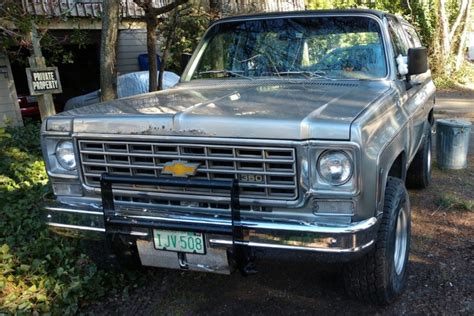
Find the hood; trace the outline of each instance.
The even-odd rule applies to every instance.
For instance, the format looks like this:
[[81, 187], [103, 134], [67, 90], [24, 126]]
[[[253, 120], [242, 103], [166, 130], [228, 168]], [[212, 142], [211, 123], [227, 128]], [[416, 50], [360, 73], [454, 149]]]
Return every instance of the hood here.
[[145, 134], [158, 135], [227, 137], [298, 140], [311, 139], [329, 139], [350, 140], [350, 125], [361, 112], [389, 89], [389, 85], [383, 82], [345, 81], [271, 81], [255, 80], [255, 82], [224, 83], [218, 82], [214, 85], [201, 85], [194, 83], [181, 84], [176, 88], [102, 103], [72, 110], [60, 114], [73, 117], [73, 131], [81, 133], [118, 134]]

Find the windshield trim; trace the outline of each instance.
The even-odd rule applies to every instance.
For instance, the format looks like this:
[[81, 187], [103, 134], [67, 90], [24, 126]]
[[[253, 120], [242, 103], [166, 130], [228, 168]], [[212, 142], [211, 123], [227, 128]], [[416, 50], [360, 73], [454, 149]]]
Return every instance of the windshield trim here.
[[[288, 18], [305, 18], [340, 17], [365, 17], [376, 21], [379, 27], [381, 36], [386, 68], [386, 72], [385, 77], [365, 79], [364, 80], [376, 81], [387, 80], [391, 77], [391, 64], [389, 60], [388, 43], [387, 35], [384, 29], [384, 23], [377, 15], [369, 13], [356, 13], [352, 11], [345, 13], [332, 13], [312, 11], [311, 13], [302, 14], [297, 12], [289, 12], [286, 14], [264, 16], [266, 15], [254, 16], [247, 16], [227, 18], [214, 22], [204, 34], [202, 38], [180, 78], [180, 82], [189, 82], [195, 80], [191, 78], [198, 65], [201, 58], [210, 40], [210, 34], [215, 27], [221, 24], [259, 20], [264, 20]], [[346, 80], [341, 78], [335, 78], [335, 80]]]

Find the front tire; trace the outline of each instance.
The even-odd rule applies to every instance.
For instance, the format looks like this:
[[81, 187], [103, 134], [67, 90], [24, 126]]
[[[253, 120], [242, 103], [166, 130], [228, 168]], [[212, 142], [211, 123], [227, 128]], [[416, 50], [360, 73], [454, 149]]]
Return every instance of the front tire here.
[[423, 189], [429, 186], [431, 182], [431, 154], [432, 148], [431, 129], [431, 125], [426, 129], [425, 134], [426, 136], [423, 145], [419, 149], [412, 162], [408, 170], [407, 175], [406, 183], [408, 188], [415, 189]]
[[350, 297], [377, 304], [388, 304], [398, 297], [405, 290], [407, 279], [407, 267], [410, 244], [411, 226], [411, 215], [408, 195], [402, 180], [397, 178], [389, 177], [386, 188], [385, 194], [384, 209], [375, 246], [370, 252], [353, 262], [346, 264], [344, 270], [344, 279], [346, 289]]

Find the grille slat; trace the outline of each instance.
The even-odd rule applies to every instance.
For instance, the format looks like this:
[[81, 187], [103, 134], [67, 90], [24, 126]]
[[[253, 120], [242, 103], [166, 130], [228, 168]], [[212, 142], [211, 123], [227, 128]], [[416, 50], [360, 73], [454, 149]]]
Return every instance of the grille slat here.
[[150, 157], [163, 158], [176, 159], [180, 158], [193, 159], [199, 160], [206, 159], [210, 161], [225, 161], [248, 162], [261, 162], [284, 163], [291, 163], [292, 159], [265, 158], [243, 157], [223, 157], [213, 156], [195, 155], [183, 155], [173, 154], [175, 155], [167, 154], [148, 154], [120, 152], [110, 151], [112, 152], [102, 151], [81, 150], [81, 154], [91, 154], [95, 155], [102, 154], [112, 154], [118, 157], [122, 156], [127, 157]]
[[[237, 146], [226, 146], [210, 144], [178, 144], [154, 142], [147, 143], [141, 142], [136, 142], [85, 140], [80, 139], [77, 143], [81, 161], [81, 170], [85, 184], [91, 187], [99, 187], [100, 175], [106, 170], [111, 174], [125, 174], [155, 177], [159, 175], [165, 163], [175, 160], [185, 161], [200, 164], [194, 178], [205, 179], [239, 179], [241, 188], [240, 197], [247, 198], [293, 200], [297, 198], [296, 154], [293, 148]], [[117, 186], [117, 187], [143, 191], [155, 191], [182, 194], [204, 194], [214, 196], [227, 196], [230, 192], [223, 190], [215, 190], [187, 188], [178, 188], [151, 186]]]
[[[144, 207], [148, 207], [152, 205], [156, 205], [167, 206], [168, 209], [172, 210], [181, 211], [185, 211], [190, 209], [193, 211], [206, 211], [210, 210], [219, 211], [230, 211], [230, 204], [226, 203], [199, 202], [189, 201], [178, 201], [165, 199], [143, 198], [142, 197], [138, 198], [133, 196], [115, 195], [114, 200], [121, 203], [125, 208], [130, 207], [128, 208], [132, 209], [138, 206], [136, 203], [142, 204], [140, 206]], [[268, 212], [272, 209], [264, 206], [252, 205], [241, 205], [240, 207], [242, 211], [262, 212]]]
[[[267, 171], [263, 171], [242, 169], [237, 171], [240, 174], [253, 174], [257, 175], [278, 176], [296, 176], [295, 172], [289, 172]], [[210, 169], [203, 168], [199, 168], [198, 171], [200, 172], [204, 172], [220, 174], [234, 174], [236, 173], [235, 169], [230, 169], [232, 170], [214, 168]], [[99, 168], [100, 167], [124, 167], [124, 164], [119, 164], [92, 162], [83, 162], [82, 165], [85, 166], [91, 166]], [[132, 168], [136, 167], [142, 169], [147, 169], [160, 170], [164, 167], [160, 166], [143, 165], [134, 164]]]

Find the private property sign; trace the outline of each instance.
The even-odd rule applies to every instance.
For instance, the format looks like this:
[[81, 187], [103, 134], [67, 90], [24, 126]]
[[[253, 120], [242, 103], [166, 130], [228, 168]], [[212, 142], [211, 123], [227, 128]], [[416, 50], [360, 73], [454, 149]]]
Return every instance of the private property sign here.
[[45, 67], [40, 69], [32, 68], [26, 68], [27, 75], [29, 88], [31, 95], [40, 95], [48, 93], [50, 94], [57, 93], [61, 93], [62, 89], [58, 72], [57, 67]]

